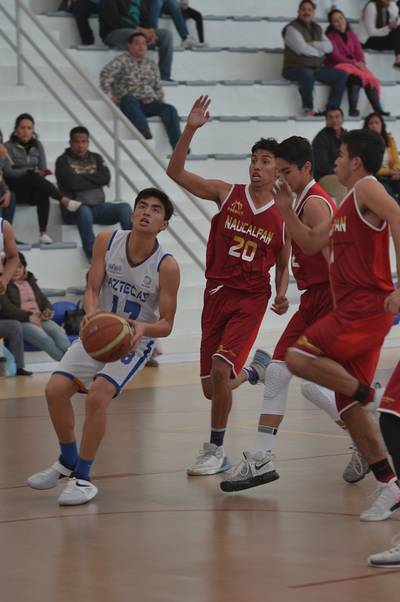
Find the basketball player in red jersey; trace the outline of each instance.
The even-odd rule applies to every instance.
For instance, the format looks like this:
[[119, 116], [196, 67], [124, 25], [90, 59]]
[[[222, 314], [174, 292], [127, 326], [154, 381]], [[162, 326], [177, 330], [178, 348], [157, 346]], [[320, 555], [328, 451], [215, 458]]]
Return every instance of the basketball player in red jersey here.
[[202, 317], [202, 337], [200, 355], [202, 388], [205, 397], [212, 400], [210, 443], [205, 443], [195, 462], [187, 471], [192, 475], [210, 475], [227, 470], [231, 466], [223, 451], [223, 440], [232, 403], [232, 390], [248, 378], [243, 366], [256, 338], [271, 293], [269, 269], [276, 264], [276, 296], [272, 309], [280, 315], [289, 308], [285, 295], [288, 282], [288, 246], [284, 240], [284, 230], [282, 217], [273, 200], [272, 188], [276, 175], [275, 152], [278, 145], [276, 141], [262, 139], [253, 146], [249, 170], [250, 185], [232, 185], [220, 180], [205, 179], [185, 169], [185, 161], [192, 138], [196, 130], [208, 122], [210, 98], [202, 95], [194, 104], [188, 117], [186, 126], [174, 150], [167, 171], [168, 175], [184, 188], [199, 197], [217, 202], [219, 212], [213, 217], [208, 241], [206, 263], [206, 284]]
[[[396, 367], [386, 387], [378, 409], [381, 413], [380, 418], [380, 428], [388, 451], [392, 459], [395, 470], [398, 478], [400, 478], [400, 361]], [[400, 544], [383, 552], [371, 555], [368, 559], [368, 564], [373, 567], [384, 568], [400, 567]], [[400, 289], [396, 289], [385, 301], [385, 308], [394, 313], [400, 313]], [[398, 535], [394, 539], [398, 539]]]
[[286, 359], [289, 370], [294, 374], [315, 382], [335, 391], [337, 408], [353, 439], [368, 462], [375, 477], [383, 485], [372, 507], [361, 514], [361, 521], [384, 521], [400, 504], [400, 488], [380, 441], [377, 426], [362, 406], [373, 400], [374, 390], [370, 386], [379, 359], [380, 349], [392, 323], [392, 315], [384, 305], [385, 299], [393, 290], [389, 256], [389, 225], [395, 246], [398, 272], [400, 269], [400, 209], [373, 176], [381, 165], [384, 152], [384, 143], [380, 136], [368, 130], [354, 130], [344, 135], [335, 170], [339, 180], [349, 191], [332, 219], [312, 229], [301, 222], [291, 206], [291, 189], [281, 176], [275, 186], [276, 199], [282, 210], [290, 235], [305, 253], [316, 253], [330, 243], [330, 274], [334, 305], [334, 309], [306, 330], [288, 352]]
[[[221, 482], [221, 489], [226, 492], [237, 491], [268, 483], [278, 478], [278, 474], [273, 466], [271, 458], [279, 426], [285, 414], [289, 383], [292, 376], [286, 365], [285, 358], [288, 349], [310, 325], [331, 311], [333, 306], [329, 280], [328, 263], [328, 247], [313, 256], [305, 255], [297, 244], [293, 240], [291, 259], [292, 271], [299, 289], [303, 291], [297, 312], [293, 315], [275, 348], [272, 360], [266, 370], [264, 396], [258, 428], [255, 450], [243, 452], [243, 458], [229, 479]], [[312, 176], [312, 149], [308, 140], [302, 137], [293, 136], [280, 143], [277, 152], [277, 168], [295, 193], [294, 212], [306, 226], [313, 228], [330, 219], [336, 209], [335, 203], [321, 186], [316, 183]], [[335, 421], [339, 420], [333, 393], [314, 383], [304, 381], [302, 387], [303, 394], [314, 403], [326, 411]], [[358, 474], [352, 476], [352, 481], [361, 480]]]

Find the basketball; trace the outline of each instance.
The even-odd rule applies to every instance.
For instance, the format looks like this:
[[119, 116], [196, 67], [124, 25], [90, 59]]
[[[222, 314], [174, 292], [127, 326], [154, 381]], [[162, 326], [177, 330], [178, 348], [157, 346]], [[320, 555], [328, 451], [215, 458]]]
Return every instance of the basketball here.
[[86, 352], [95, 360], [106, 363], [115, 361], [128, 354], [131, 348], [131, 339], [133, 330], [129, 323], [123, 318], [115, 314], [106, 312], [98, 313], [88, 320], [81, 333], [81, 341]]

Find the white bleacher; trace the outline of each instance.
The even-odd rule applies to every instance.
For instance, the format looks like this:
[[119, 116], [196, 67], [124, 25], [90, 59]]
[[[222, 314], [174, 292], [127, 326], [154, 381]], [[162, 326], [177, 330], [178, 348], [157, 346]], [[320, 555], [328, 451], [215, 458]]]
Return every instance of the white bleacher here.
[[[312, 138], [324, 125], [323, 119], [305, 119], [300, 117], [300, 101], [296, 86], [282, 79], [282, 27], [296, 14], [297, 0], [193, 0], [191, 4], [205, 16], [205, 36], [209, 45], [206, 49], [181, 50], [180, 41], [170, 19], [162, 18], [159, 25], [173, 31], [175, 48], [172, 76], [177, 83], [165, 86], [166, 99], [175, 105], [184, 120], [194, 99], [201, 94], [210, 94], [212, 120], [194, 138], [188, 163], [190, 169], [207, 177], [218, 177], [230, 181], [247, 181], [249, 148], [261, 136], [283, 138], [294, 133]], [[72, 120], [25, 67], [25, 86], [16, 86], [15, 55], [0, 34], [0, 126], [7, 137], [16, 115], [27, 110], [35, 116], [38, 131], [46, 150], [50, 169], [67, 144], [69, 129], [78, 123], [85, 124], [106, 148], [112, 148], [112, 140], [104, 135], [95, 120], [49, 70], [44, 61], [32, 50], [28, 55], [39, 70], [63, 95], [76, 116], [76, 121]], [[33, 249], [27, 252], [28, 263], [43, 287], [66, 288], [73, 285], [84, 286], [86, 265], [76, 227], [62, 225], [57, 204], [52, 202], [50, 230], [58, 239], [79, 244], [77, 249], [47, 250]], [[183, 275], [175, 333], [162, 344], [166, 354], [196, 352], [199, 344], [203, 274], [167, 231], [161, 235], [162, 243], [171, 249], [181, 263]], [[50, 16], [46, 13], [57, 10], [58, 0], [25, 0], [26, 4], [38, 15], [40, 22], [67, 51], [97, 86], [99, 70], [117, 53], [110, 50], [78, 50], [74, 47], [80, 42], [72, 16]], [[27, 29], [68, 79], [71, 87], [77, 86], [90, 103], [91, 111], [108, 124], [112, 123], [110, 111], [100, 97], [78, 79], [75, 72], [32, 24], [28, 22]], [[394, 117], [398, 115], [399, 75], [392, 67], [392, 54], [367, 52], [367, 65], [381, 77], [384, 106]], [[185, 197], [160, 168], [156, 167], [143, 146], [132, 138], [127, 129], [122, 126], [120, 134], [123, 140], [175, 201], [181, 210], [188, 206]], [[18, 238], [31, 243], [35, 242], [36, 217], [34, 207], [18, 207], [15, 223]], [[258, 339], [268, 348], [272, 348], [287, 320], [268, 311]], [[159, 119], [151, 119], [151, 127], [154, 138], [148, 145], [166, 161], [171, 149]], [[176, 216], [170, 224], [200, 257], [204, 255], [204, 248], [180, 218]], [[336, 4], [353, 20], [359, 17], [364, 0], [336, 0]], [[139, 189], [150, 184], [141, 172], [123, 154], [122, 163]], [[190, 206], [190, 217], [203, 234], [207, 234], [208, 220]], [[318, 16], [325, 27], [330, 0], [319, 0]], [[316, 85], [316, 107], [323, 108], [327, 93], [326, 86]], [[121, 181], [121, 199], [132, 202], [134, 194], [126, 183]], [[399, 119], [389, 119], [388, 129], [400, 140]], [[359, 106], [364, 116], [371, 109], [362, 93]], [[16, 34], [11, 24], [5, 22], [3, 29], [14, 42]], [[362, 122], [358, 119], [346, 119], [346, 128], [359, 127]], [[107, 194], [108, 200], [115, 200], [115, 178]], [[292, 284], [288, 293], [294, 303], [299, 297]], [[15, 0], [2, 0], [3, 7], [12, 8]], [[97, 18], [91, 20], [99, 44]], [[211, 202], [206, 209], [211, 216], [214, 210]], [[193, 32], [194, 23], [189, 20], [188, 24]], [[347, 98], [342, 106], [347, 113]]]

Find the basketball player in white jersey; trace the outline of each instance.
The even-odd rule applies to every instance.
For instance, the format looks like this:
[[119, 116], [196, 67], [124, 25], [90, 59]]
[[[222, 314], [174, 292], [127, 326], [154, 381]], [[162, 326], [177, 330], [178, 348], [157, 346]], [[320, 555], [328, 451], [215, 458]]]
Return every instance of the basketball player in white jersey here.
[[5, 293], [7, 286], [17, 267], [19, 259], [12, 226], [0, 216], [0, 259], [6, 258], [7, 261], [0, 276], [0, 296]]
[[[51, 467], [30, 477], [27, 482], [34, 489], [49, 489], [55, 487], [61, 478], [70, 477], [58, 500], [60, 505], [77, 505], [86, 503], [96, 496], [97, 488], [90, 480], [90, 468], [104, 434], [106, 425], [106, 411], [110, 402], [140, 370], [151, 355], [155, 339], [168, 336], [173, 327], [180, 276], [177, 261], [158, 244], [157, 235], [167, 227], [174, 208], [167, 195], [153, 187], [141, 191], [136, 198], [132, 215], [132, 231], [101, 232], [96, 238], [84, 301], [86, 316], [84, 323], [99, 310], [112, 312], [124, 317], [134, 326], [131, 353], [117, 361], [105, 364], [92, 359], [85, 351], [79, 338], [70, 348], [51, 377], [46, 389], [46, 395], [50, 416], [60, 444], [60, 457]], [[81, 441], [78, 454], [74, 431], [74, 415], [70, 399], [77, 392], [87, 393], [85, 408], [86, 412]]]

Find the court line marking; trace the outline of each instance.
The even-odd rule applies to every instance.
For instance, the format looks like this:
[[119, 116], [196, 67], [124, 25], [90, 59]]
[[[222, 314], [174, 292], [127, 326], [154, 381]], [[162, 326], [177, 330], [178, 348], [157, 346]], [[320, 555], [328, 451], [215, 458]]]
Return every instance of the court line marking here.
[[387, 570], [382, 570], [378, 572], [368, 574], [336, 579], [315, 582], [311, 582], [302, 584], [298, 584], [287, 586], [291, 589], [301, 589], [310, 587], [314, 587], [324, 585], [328, 585], [342, 583], [352, 581], [381, 577], [385, 575], [395, 573], [399, 573], [400, 569], [389, 569]]

